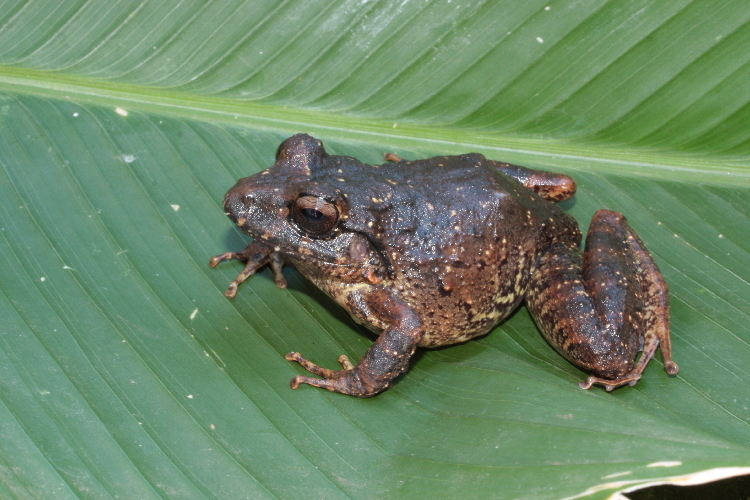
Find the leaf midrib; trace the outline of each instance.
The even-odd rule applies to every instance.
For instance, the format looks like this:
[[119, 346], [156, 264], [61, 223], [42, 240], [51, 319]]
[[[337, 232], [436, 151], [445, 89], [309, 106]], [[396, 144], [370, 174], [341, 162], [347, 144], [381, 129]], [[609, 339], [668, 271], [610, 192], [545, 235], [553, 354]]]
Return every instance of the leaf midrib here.
[[750, 188], [750, 158], [730, 156], [689, 155], [673, 150], [653, 151], [541, 138], [532, 138], [410, 123], [399, 123], [308, 109], [293, 108], [258, 102], [187, 93], [172, 89], [123, 84], [53, 72], [0, 65], [0, 91], [50, 98], [60, 98], [103, 106], [119, 107], [132, 111], [203, 120], [221, 124], [274, 130], [285, 133], [298, 130], [341, 141], [389, 143], [395, 149], [413, 149], [452, 154], [478, 151], [492, 158], [513, 160], [517, 157], [536, 157], [538, 166], [549, 165], [551, 169], [563, 163], [566, 169], [617, 173], [675, 181], [684, 175], [694, 182]]

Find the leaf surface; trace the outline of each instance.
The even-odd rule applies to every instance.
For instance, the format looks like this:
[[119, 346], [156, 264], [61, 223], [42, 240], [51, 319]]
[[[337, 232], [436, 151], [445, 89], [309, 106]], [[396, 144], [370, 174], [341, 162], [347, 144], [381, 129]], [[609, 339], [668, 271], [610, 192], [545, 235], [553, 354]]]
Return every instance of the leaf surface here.
[[[750, 461], [750, 328], [750, 196], [749, 59], [750, 11], [743, 1], [514, 2], [232, 1], [211, 3], [68, 1], [55, 4], [6, 0], [0, 9], [0, 496], [19, 498], [518, 498], [605, 498], [626, 484], [720, 467], [743, 467]], [[478, 151], [493, 159], [572, 174], [580, 184], [576, 198], [561, 205], [585, 227], [599, 207], [623, 212], [654, 255], [671, 289], [673, 346], [680, 375], [667, 377], [657, 357], [635, 388], [581, 391], [576, 383], [586, 376], [547, 346], [524, 307], [486, 337], [461, 345], [418, 353], [407, 375], [383, 395], [363, 401], [306, 387], [291, 391], [287, 381], [301, 370], [282, 357], [291, 350], [331, 368], [342, 352], [357, 360], [373, 340], [333, 302], [290, 269], [288, 290], [277, 289], [267, 269], [255, 276], [229, 301], [222, 292], [243, 266], [236, 262], [209, 269], [209, 256], [243, 247], [247, 241], [222, 214], [221, 198], [234, 181], [271, 165], [279, 142], [298, 131], [323, 139], [329, 152], [378, 163], [386, 150], [410, 158]]]

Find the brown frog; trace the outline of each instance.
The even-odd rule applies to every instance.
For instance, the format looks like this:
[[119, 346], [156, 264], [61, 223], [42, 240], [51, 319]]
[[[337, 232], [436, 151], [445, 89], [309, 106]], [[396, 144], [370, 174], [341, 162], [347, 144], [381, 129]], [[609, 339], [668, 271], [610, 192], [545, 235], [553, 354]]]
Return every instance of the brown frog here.
[[[352, 157], [328, 155], [320, 141], [300, 133], [280, 144], [275, 165], [253, 176], [240, 179], [224, 198], [225, 213], [255, 241], [240, 252], [213, 256], [210, 266], [233, 257], [247, 261], [247, 266], [230, 285], [225, 295], [233, 298], [240, 284], [268, 263], [280, 288], [287, 286], [281, 270], [284, 263], [291, 264], [350, 313], [355, 320], [381, 334], [355, 366], [343, 355], [338, 358], [343, 370], [321, 368], [294, 352], [285, 355], [322, 379], [298, 375], [291, 380], [292, 389], [303, 383], [358, 397], [371, 397], [387, 389], [407, 368], [416, 348], [449, 345], [486, 334], [524, 301], [546, 339], [564, 358], [593, 375], [579, 385], [586, 389], [598, 383], [609, 389], [636, 383], [660, 344], [666, 372], [676, 374], [679, 368], [671, 359], [667, 285], [648, 251], [620, 213], [601, 209], [592, 218], [584, 252], [580, 250], [581, 235], [576, 221], [553, 203], [573, 196], [577, 187], [571, 177], [488, 160], [479, 153], [408, 161], [386, 154], [390, 164], [366, 165]], [[638, 351], [644, 352], [635, 364]]]

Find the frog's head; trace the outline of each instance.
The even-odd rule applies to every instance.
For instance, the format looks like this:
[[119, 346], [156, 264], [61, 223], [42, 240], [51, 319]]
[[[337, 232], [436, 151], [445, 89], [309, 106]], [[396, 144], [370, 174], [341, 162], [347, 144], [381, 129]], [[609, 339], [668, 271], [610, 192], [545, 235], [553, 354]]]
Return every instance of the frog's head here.
[[262, 172], [239, 180], [227, 193], [224, 199], [224, 211], [245, 233], [295, 261], [356, 281], [363, 277], [371, 282], [380, 281], [386, 272], [381, 255], [372, 245], [366, 235], [348, 228], [349, 207], [345, 193], [330, 183], [334, 158], [327, 154], [321, 142], [305, 134], [297, 134], [283, 142], [277, 152], [276, 163]]

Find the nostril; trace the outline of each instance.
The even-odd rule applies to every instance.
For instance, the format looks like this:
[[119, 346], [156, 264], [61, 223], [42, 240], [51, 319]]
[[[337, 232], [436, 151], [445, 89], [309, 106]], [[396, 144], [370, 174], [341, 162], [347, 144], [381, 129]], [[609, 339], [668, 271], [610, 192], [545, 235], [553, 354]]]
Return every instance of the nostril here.
[[254, 204], [255, 202], [255, 195], [252, 193], [249, 193], [245, 194], [243, 199], [245, 204]]

